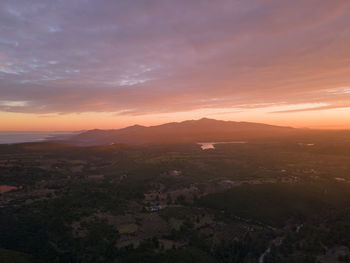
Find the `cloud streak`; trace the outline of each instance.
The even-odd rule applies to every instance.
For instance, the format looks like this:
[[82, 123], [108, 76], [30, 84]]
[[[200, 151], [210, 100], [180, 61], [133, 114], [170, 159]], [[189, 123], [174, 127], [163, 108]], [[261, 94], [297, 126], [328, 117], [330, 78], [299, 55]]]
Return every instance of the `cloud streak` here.
[[[319, 110], [350, 106], [350, 94], [339, 89], [350, 85], [350, 22], [348, 18], [350, 4], [348, 0], [330, 1], [325, 0], [295, 1], [291, 2], [273, 0], [251, 1], [224, 1], [219, 4], [213, 1], [119, 1], [65, 0], [45, 2], [4, 0], [0, 5], [0, 100], [7, 102], [0, 104], [0, 111], [48, 114], [54, 113], [111, 112], [121, 115], [137, 115], [185, 111], [212, 108], [248, 109], [265, 107], [264, 105], [285, 105], [309, 103], [323, 103], [328, 105], [312, 109]], [[303, 111], [299, 110], [278, 111], [278, 113]]]

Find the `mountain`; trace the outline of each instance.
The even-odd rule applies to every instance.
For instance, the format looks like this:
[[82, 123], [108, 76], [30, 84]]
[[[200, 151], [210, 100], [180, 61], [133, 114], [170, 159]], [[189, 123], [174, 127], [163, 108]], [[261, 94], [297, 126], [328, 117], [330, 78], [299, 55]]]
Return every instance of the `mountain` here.
[[286, 127], [276, 126], [258, 123], [243, 122], [225, 121], [203, 118], [204, 119], [169, 123], [149, 127], [137, 125], [132, 126], [121, 129], [111, 130], [90, 130], [71, 137], [67, 142], [71, 144], [88, 146], [93, 145], [105, 145], [115, 143], [138, 144], [160, 144], [187, 143], [217, 141], [223, 141], [244, 140], [264, 138], [269, 138], [293, 134], [297, 129]]

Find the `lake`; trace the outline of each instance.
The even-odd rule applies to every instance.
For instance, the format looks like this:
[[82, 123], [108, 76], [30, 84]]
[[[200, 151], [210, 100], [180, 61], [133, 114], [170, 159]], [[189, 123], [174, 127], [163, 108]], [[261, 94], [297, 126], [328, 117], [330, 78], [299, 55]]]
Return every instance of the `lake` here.
[[233, 141], [229, 142], [201, 142], [197, 143], [202, 146], [201, 147], [202, 150], [215, 149], [215, 145], [220, 144], [244, 144], [248, 142], [245, 141]]

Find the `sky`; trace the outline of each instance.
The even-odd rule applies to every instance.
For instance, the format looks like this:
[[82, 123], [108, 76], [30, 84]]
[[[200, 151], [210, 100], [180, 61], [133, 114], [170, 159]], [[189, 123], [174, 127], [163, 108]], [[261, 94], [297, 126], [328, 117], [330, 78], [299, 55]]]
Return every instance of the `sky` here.
[[206, 117], [226, 120], [259, 122], [286, 126], [328, 129], [350, 129], [350, 0], [224, 0], [220, 1], [204, 0], [54, 0], [0, 0], [0, 130], [79, 130], [97, 128], [106, 129], [119, 128], [134, 124], [149, 125]]

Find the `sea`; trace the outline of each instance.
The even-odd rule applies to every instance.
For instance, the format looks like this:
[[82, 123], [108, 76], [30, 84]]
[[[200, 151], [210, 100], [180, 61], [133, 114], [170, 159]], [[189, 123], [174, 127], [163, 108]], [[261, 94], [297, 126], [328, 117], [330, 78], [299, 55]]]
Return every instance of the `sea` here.
[[12, 132], [4, 131], [0, 131], [0, 144], [13, 144], [18, 143], [33, 142], [37, 142], [48, 141], [51, 139], [56, 138], [60, 138], [69, 137], [69, 136], [74, 134], [76, 132], [63, 131], [65, 132], [59, 131], [46, 132], [40, 131], [33, 131], [29, 132], [21, 131], [10, 131]]

